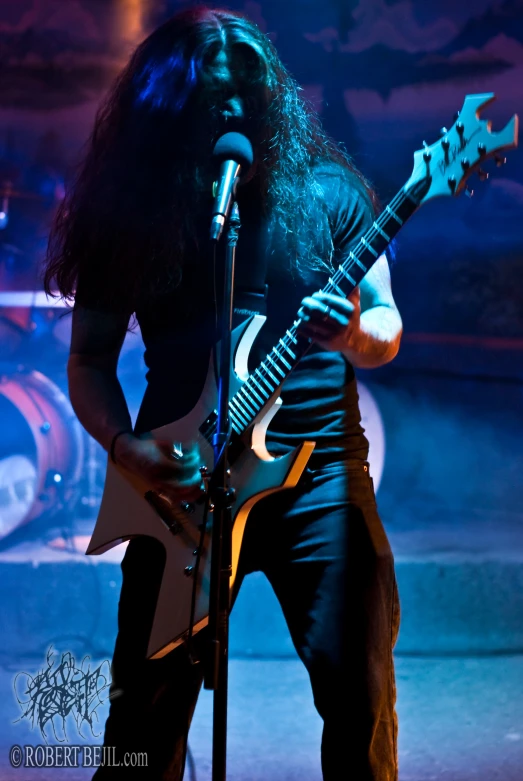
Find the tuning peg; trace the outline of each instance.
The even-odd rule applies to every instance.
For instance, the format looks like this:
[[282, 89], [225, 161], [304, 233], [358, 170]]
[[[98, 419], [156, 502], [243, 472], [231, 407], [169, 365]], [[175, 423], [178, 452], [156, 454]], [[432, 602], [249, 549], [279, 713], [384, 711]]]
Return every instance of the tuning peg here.
[[503, 166], [506, 162], [506, 157], [498, 155], [495, 155], [494, 159], [495, 161], [496, 166], [499, 167]]
[[478, 178], [483, 182], [489, 178], [489, 173], [480, 168], [477, 171]]
[[442, 127], [439, 132], [440, 136], [444, 136], [448, 133], [448, 129], [446, 127]]
[[464, 126], [463, 122], [460, 121], [456, 123], [456, 129], [459, 135], [462, 135], [464, 132]]
[[449, 160], [449, 156], [450, 142], [447, 136], [446, 135], [442, 138], [441, 143], [441, 145], [444, 151], [445, 157], [445, 161], [448, 165]]
[[480, 156], [484, 156], [486, 153], [486, 147], [484, 143], [480, 142], [477, 147], [478, 152]]
[[454, 122], [456, 122], [456, 121], [460, 115], [460, 111], [459, 110], [455, 112], [453, 119]]
[[474, 195], [474, 190], [468, 187], [466, 187], [465, 192], [466, 196], [470, 198]]

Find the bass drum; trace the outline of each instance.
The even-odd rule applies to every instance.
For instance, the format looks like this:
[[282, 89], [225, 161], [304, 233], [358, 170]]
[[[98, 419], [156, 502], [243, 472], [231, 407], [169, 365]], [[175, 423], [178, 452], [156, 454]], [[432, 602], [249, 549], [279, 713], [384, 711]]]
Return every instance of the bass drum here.
[[13, 371], [4, 372], [0, 378], [0, 418], [2, 422], [2, 435], [0, 441], [0, 538], [7, 536], [16, 528], [33, 520], [46, 513], [52, 513], [65, 506], [71, 505], [78, 491], [84, 463], [84, 439], [83, 430], [66, 396], [52, 381], [40, 372], [18, 368]]

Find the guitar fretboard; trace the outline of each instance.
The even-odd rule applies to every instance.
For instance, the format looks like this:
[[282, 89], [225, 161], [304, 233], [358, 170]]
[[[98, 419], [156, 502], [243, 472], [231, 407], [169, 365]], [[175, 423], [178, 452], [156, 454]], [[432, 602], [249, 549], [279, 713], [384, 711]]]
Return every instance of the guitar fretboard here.
[[[300, 322], [298, 318], [279, 340], [272, 350], [253, 372], [229, 402], [229, 413], [232, 431], [239, 436], [249, 429], [262, 411], [278, 393], [281, 386], [311, 346], [312, 341], [299, 333]], [[430, 184], [430, 180], [424, 180], [407, 190], [403, 187], [376, 219], [371, 227], [328, 280], [322, 291], [346, 298], [360, 282], [396, 235], [402, 226], [417, 209]], [[200, 427], [201, 432], [210, 442], [217, 421], [214, 415]]]

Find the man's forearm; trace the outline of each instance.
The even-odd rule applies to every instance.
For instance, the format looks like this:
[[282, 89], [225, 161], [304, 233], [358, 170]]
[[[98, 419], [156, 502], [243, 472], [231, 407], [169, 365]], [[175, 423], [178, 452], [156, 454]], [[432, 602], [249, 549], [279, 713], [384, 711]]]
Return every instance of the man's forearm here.
[[375, 368], [390, 362], [396, 355], [399, 349], [402, 331], [402, 321], [397, 309], [385, 305], [374, 307], [365, 311], [361, 314], [358, 328], [350, 334], [347, 346], [342, 352], [352, 365], [361, 368]]
[[99, 442], [104, 449], [108, 450], [114, 434], [121, 430], [132, 429], [132, 421], [122, 389], [116, 375], [92, 366], [78, 364], [73, 358], [68, 365], [69, 396], [74, 410], [80, 422], [91, 436]]

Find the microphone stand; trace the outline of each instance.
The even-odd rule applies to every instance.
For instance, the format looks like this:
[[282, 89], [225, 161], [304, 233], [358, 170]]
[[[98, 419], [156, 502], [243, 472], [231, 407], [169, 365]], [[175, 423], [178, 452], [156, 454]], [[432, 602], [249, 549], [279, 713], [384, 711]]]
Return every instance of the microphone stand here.
[[226, 257], [225, 261], [218, 385], [218, 413], [216, 433], [213, 438], [214, 466], [209, 486], [210, 501], [213, 505], [209, 616], [209, 652], [205, 660], [204, 688], [213, 690], [213, 728], [212, 781], [225, 781], [226, 776], [229, 617], [230, 607], [230, 580], [232, 572], [232, 507], [235, 497], [234, 489], [229, 485], [228, 452], [231, 430], [229, 415], [229, 400], [230, 376], [232, 361], [231, 336], [233, 317], [233, 305], [235, 258], [240, 225], [239, 208], [234, 200], [226, 227]]

